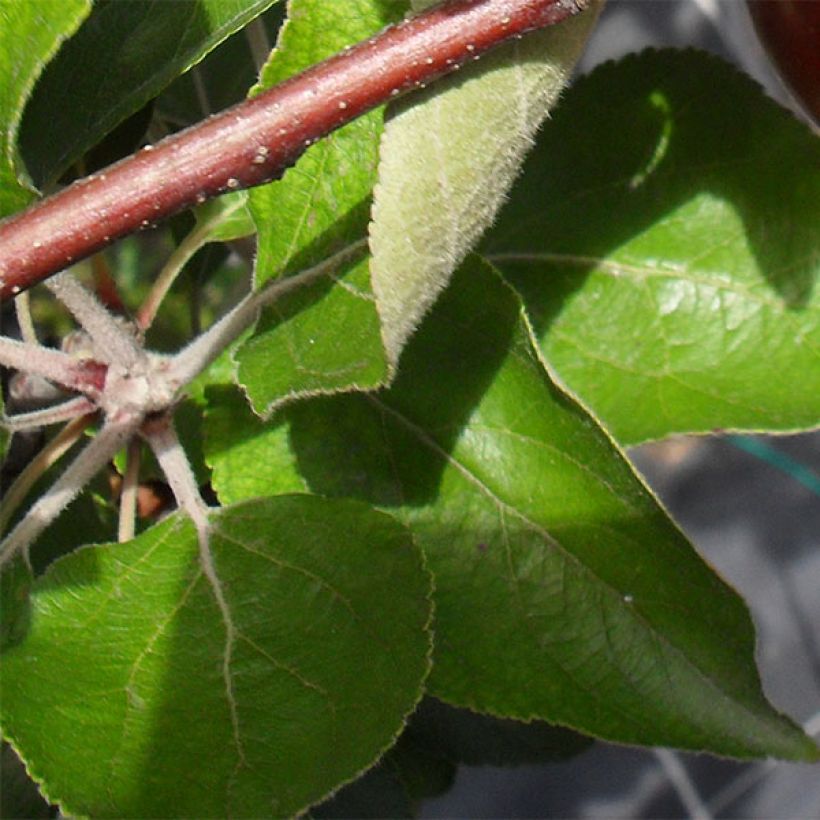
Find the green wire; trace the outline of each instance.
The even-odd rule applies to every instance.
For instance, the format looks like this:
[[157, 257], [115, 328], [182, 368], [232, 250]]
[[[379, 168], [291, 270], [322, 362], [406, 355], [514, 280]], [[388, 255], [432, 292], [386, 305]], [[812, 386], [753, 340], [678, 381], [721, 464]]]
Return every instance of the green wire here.
[[820, 496], [820, 476], [815, 471], [779, 450], [756, 438], [737, 435], [731, 435], [726, 438], [733, 446], [756, 457], [791, 477], [816, 494]]

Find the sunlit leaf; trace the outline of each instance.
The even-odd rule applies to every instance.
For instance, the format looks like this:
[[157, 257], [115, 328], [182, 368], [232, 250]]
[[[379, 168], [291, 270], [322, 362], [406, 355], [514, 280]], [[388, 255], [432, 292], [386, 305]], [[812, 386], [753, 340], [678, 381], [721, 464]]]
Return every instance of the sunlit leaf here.
[[[434, 84], [427, 92], [401, 103], [388, 123], [382, 141], [370, 236], [372, 279], [389, 359], [394, 366], [404, 345], [455, 269], [493, 218], [514, 179], [535, 132], [566, 83], [602, 5], [596, 0], [586, 12], [551, 29], [531, 34], [501, 48], [452, 76]], [[413, 5], [417, 10], [432, 4], [432, 0], [418, 0]]]
[[650, 52], [602, 67], [572, 88], [540, 135], [537, 146], [482, 250], [524, 294], [544, 353], [563, 381], [584, 400], [623, 443], [632, 443], [677, 432], [734, 429], [790, 430], [820, 425], [820, 138], [771, 102], [753, 82], [719, 60], [700, 52]]
[[33, 588], [31, 629], [5, 653], [3, 668], [3, 734], [13, 742], [46, 795], [71, 814], [126, 817], [292, 816], [366, 768], [391, 744], [418, 698], [429, 662], [430, 579], [407, 532], [398, 522], [359, 503], [290, 496], [212, 511], [209, 553], [202, 553], [192, 524], [177, 514], [127, 544], [85, 548], [57, 563]]
[[[403, 517], [419, 539], [436, 580], [436, 652], [429, 690], [448, 702], [511, 718], [539, 718], [619, 742], [676, 746], [738, 756], [777, 756], [811, 760], [817, 753], [812, 743], [765, 702], [755, 669], [753, 628], [744, 604], [695, 553], [596, 422], [552, 383], [536, 353], [517, 298], [476, 259], [464, 268], [407, 349], [394, 387], [374, 395], [316, 399], [290, 408], [267, 426], [237, 416], [233, 436], [246, 444], [238, 450], [210, 428], [205, 454], [214, 467], [214, 484], [223, 501], [266, 492], [265, 479], [279, 465], [277, 490], [288, 480], [322, 495], [358, 497]], [[266, 466], [254, 488], [250, 457]], [[230, 405], [222, 407], [224, 428]]]

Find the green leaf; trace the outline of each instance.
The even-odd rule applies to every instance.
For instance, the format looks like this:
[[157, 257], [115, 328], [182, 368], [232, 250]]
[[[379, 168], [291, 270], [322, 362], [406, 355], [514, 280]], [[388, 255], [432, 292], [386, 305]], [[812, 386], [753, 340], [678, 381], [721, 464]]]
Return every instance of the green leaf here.
[[198, 235], [197, 243], [199, 248], [208, 242], [226, 242], [248, 236], [256, 232], [255, 224], [248, 208], [248, 191], [238, 191], [223, 195], [198, 207], [193, 211], [196, 222], [194, 233]]
[[277, 2], [251, 23], [252, 28], [234, 34], [214, 49], [192, 70], [180, 76], [157, 97], [155, 107], [157, 119], [173, 131], [199, 122], [203, 117], [225, 109], [244, 100], [249, 89], [258, 79], [259, 64], [268, 58], [268, 53], [257, 63], [261, 55], [252, 44], [258, 38], [260, 51], [266, 48], [269, 52], [285, 14], [284, 3]]
[[377, 820], [384, 818], [413, 818], [418, 816], [417, 805], [418, 801], [444, 793], [451, 788], [456, 774], [456, 766], [449, 761], [414, 744], [410, 734], [406, 732], [377, 765], [357, 780], [342, 789], [329, 800], [311, 810], [309, 816], [313, 818], [338, 818], [342, 820], [370, 818]]
[[[351, 389], [368, 389], [383, 383], [386, 371], [378, 318], [370, 289], [367, 257], [363, 241], [358, 246], [360, 254], [335, 268], [331, 274], [280, 299], [263, 314], [254, 333], [239, 349], [235, 357], [238, 364], [238, 379], [259, 415], [268, 415], [277, 407], [290, 399]], [[357, 246], [352, 244], [349, 251], [356, 252]]]
[[428, 697], [422, 700], [404, 733], [415, 747], [456, 763], [477, 766], [481, 765], [504, 766], [522, 765], [566, 759], [588, 748], [593, 743], [590, 739], [576, 733], [538, 721], [526, 723], [498, 718], [452, 707], [437, 699]]
[[[434, 84], [427, 92], [403, 100], [386, 127], [381, 147], [379, 173], [370, 229], [371, 271], [389, 361], [395, 366], [402, 348], [458, 265], [493, 218], [514, 179], [535, 132], [566, 82], [603, 4], [596, 0], [586, 12], [551, 29], [537, 32], [499, 48], [476, 64]], [[432, 0], [415, 0], [416, 10], [432, 5]]]
[[[436, 648], [430, 692], [450, 703], [512, 719], [538, 718], [619, 742], [701, 749], [741, 757], [771, 755], [814, 760], [816, 747], [764, 701], [755, 667], [753, 629], [746, 607], [694, 552], [599, 426], [552, 383], [536, 353], [517, 298], [476, 259], [471, 259], [405, 352], [395, 386], [376, 395], [315, 399], [289, 408], [268, 427], [259, 422], [234, 433], [253, 443], [256, 463], [292, 476], [322, 495], [358, 497], [390, 510], [412, 526], [436, 578]], [[214, 467], [214, 484], [223, 501], [265, 491], [263, 474], [257, 487], [236, 483], [229, 442], [214, 440], [212, 427], [206, 439], [206, 457]]]
[[0, 573], [0, 650], [20, 641], [25, 635], [29, 627], [31, 618], [30, 591], [33, 580], [32, 570], [22, 557], [16, 557]]
[[333, 818], [364, 820], [368, 819], [377, 820], [416, 817], [411, 802], [398, 773], [392, 764], [392, 760], [383, 760], [359, 779], [346, 786], [326, 802], [310, 811], [309, 817], [326, 820]]
[[[363, 254], [357, 262], [335, 275], [337, 286], [324, 282], [265, 312], [253, 337], [238, 354], [240, 380], [259, 413], [267, 413], [290, 396], [378, 385], [386, 378], [386, 368], [379, 321], [370, 286], [368, 260]], [[310, 268], [335, 253], [365, 242], [383, 118], [381, 109], [359, 118], [311, 147], [281, 180], [251, 191], [250, 206], [259, 231], [255, 277], [257, 285]], [[335, 0], [290, 0], [288, 20], [281, 30], [278, 44], [256, 90], [264, 90], [350, 44], [366, 38], [400, 16], [407, 6], [403, 0]]]
[[391, 518], [353, 502], [289, 495], [211, 512], [210, 549], [201, 553], [192, 523], [177, 514], [127, 544], [85, 548], [56, 563], [34, 587], [32, 625], [24, 640], [6, 652], [3, 663], [3, 729], [48, 797], [72, 814], [127, 817], [292, 816], [369, 766], [394, 739], [418, 698], [429, 663], [430, 579], [406, 530]]
[[785, 430], [818, 426], [820, 413], [820, 139], [767, 99], [755, 84], [718, 59], [700, 52], [650, 52], [602, 67], [575, 85], [544, 130], [483, 250], [524, 296], [546, 357], [569, 388], [581, 396], [621, 442], [632, 443], [685, 431], [709, 431], [715, 428]]
[[37, 3], [15, 2], [0, 2], [0, 75], [3, 79], [0, 85], [0, 218], [23, 208], [33, 197], [34, 191], [29, 185], [18, 157], [17, 133], [24, 105], [43, 67], [56, 52], [64, 40], [72, 34], [92, 8], [90, 0], [41, 0]]
[[52, 817], [51, 807], [42, 797], [33, 781], [29, 778], [23, 765], [10, 746], [3, 741], [0, 753], [0, 816], [7, 818], [25, 818], [29, 820], [40, 818], [47, 820]]
[[[139, 109], [180, 74], [188, 70], [221, 42], [255, 18], [277, 0], [187, 0], [171, 3], [160, 0], [130, 0], [126, 2], [98, 3], [86, 22], [46, 70], [25, 112], [21, 134], [24, 157], [33, 178], [38, 185], [54, 179], [120, 122]], [[71, 83], [70, 93], [66, 93], [67, 77]]]

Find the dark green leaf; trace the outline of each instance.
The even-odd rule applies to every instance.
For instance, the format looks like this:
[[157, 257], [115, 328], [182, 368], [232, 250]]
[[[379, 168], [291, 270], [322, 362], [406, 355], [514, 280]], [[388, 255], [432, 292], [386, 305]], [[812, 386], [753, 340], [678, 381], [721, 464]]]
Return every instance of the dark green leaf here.
[[[475, 259], [466, 266], [404, 354], [395, 387], [376, 395], [317, 399], [294, 407], [273, 425], [251, 424], [243, 431], [246, 444], [253, 440], [256, 463], [281, 464], [280, 482], [292, 475], [316, 493], [359, 497], [400, 514], [414, 529], [436, 578], [436, 650], [430, 692], [451, 703], [516, 719], [538, 718], [620, 742], [679, 746], [739, 756], [817, 757], [815, 746], [764, 701], [755, 668], [753, 627], [743, 603], [694, 552], [593, 419], [553, 385], [536, 354], [517, 299]], [[226, 502], [243, 493], [265, 493], [264, 474], [255, 490], [246, 475], [238, 486], [229, 442], [210, 439], [205, 453], [215, 467], [215, 487]]]
[[589, 747], [592, 740], [576, 733], [539, 721], [526, 723], [455, 708], [434, 698], [427, 697], [420, 703], [404, 735], [417, 747], [456, 763], [472, 765], [512, 766], [565, 759]]
[[194, 527], [178, 513], [128, 544], [85, 548], [56, 563], [33, 587], [31, 628], [3, 659], [3, 729], [47, 795], [73, 814], [126, 817], [226, 817], [290, 816], [320, 799], [371, 764], [393, 741], [418, 698], [429, 664], [430, 579], [406, 530], [391, 518], [352, 502], [291, 495], [212, 511], [209, 550], [198, 545]]
[[54, 179], [120, 122], [139, 109], [179, 75], [193, 66], [217, 45], [256, 17], [277, 0], [182, 0], [178, 3], [159, 0], [99, 3], [81, 28], [46, 70], [25, 113], [21, 133], [23, 155], [34, 180], [39, 186]]
[[27, 184], [26, 176], [18, 157], [17, 132], [24, 106], [37, 78], [45, 65], [57, 51], [64, 39], [71, 35], [91, 9], [91, 0], [41, 0], [37, 2], [0, 2], [0, 131], [0, 218], [24, 207], [33, 197], [33, 191]]
[[651, 52], [603, 67], [573, 87], [545, 129], [483, 250], [524, 295], [545, 355], [565, 383], [586, 401], [622, 443], [631, 443], [684, 431], [708, 431], [718, 428], [784, 430], [817, 426], [820, 414], [820, 139], [769, 100], [753, 82], [712, 56], [690, 52]]

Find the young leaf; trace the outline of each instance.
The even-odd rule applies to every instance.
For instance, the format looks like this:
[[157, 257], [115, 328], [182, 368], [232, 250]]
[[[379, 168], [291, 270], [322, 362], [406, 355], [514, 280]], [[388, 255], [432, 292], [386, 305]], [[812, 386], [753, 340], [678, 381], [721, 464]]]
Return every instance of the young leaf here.
[[[675, 746], [743, 757], [773, 755], [798, 759], [815, 759], [816, 747], [764, 701], [754, 664], [753, 627], [743, 603], [695, 553], [596, 423], [552, 383], [538, 358], [517, 298], [476, 259], [471, 259], [407, 348], [395, 386], [376, 395], [315, 399], [287, 409], [286, 424], [247, 426], [243, 436], [254, 444], [257, 463], [280, 461], [290, 448], [283, 470], [298, 474], [314, 493], [360, 497], [400, 515], [414, 530], [436, 579], [436, 653], [429, 691], [448, 702], [505, 717], [546, 720], [619, 742]], [[224, 502], [237, 497], [228, 442], [209, 440], [205, 451], [215, 469], [214, 484]], [[265, 486], [250, 487], [247, 475], [240, 492], [265, 493]]]
[[[55, 178], [114, 127], [156, 95], [175, 78], [192, 67], [212, 49], [272, 5], [277, 0], [190, 0], [184, 3], [163, 3], [150, 0], [98, 4], [86, 22], [45, 72], [25, 113], [21, 135], [24, 157], [35, 183], [39, 185]], [[66, 77], [71, 77], [71, 94], [66, 94]]]
[[820, 139], [767, 99], [753, 82], [716, 58], [701, 52], [650, 52], [602, 67], [573, 87], [543, 132], [482, 250], [523, 293], [546, 357], [566, 384], [586, 401], [622, 443], [632, 443], [684, 431], [709, 431], [717, 428], [787, 430], [817, 426], [820, 414]]
[[[259, 413], [268, 413], [283, 399], [308, 392], [327, 392], [353, 386], [370, 387], [381, 383], [386, 374], [379, 322], [370, 288], [368, 260], [363, 253], [356, 262], [339, 273], [337, 287], [326, 281], [265, 313], [253, 337], [238, 354], [240, 380]], [[383, 115], [381, 108], [354, 121], [309, 149], [283, 179], [251, 191], [250, 206], [259, 231], [255, 278], [258, 286], [275, 277], [296, 273], [366, 238], [371, 192], [374, 183]], [[300, 70], [372, 34], [400, 17], [407, 4], [401, 0], [335, 0], [290, 0], [288, 21], [283, 26], [277, 46], [256, 90], [266, 89]]]
[[43, 0], [37, 3], [0, 3], [0, 75], [4, 79], [0, 85], [0, 218], [23, 208], [33, 197], [33, 192], [25, 180], [25, 172], [18, 159], [17, 132], [24, 105], [44, 65], [56, 52], [63, 41], [73, 33], [91, 9], [91, 0]]
[[[492, 219], [513, 181], [534, 134], [569, 77], [602, 3], [596, 0], [585, 12], [548, 30], [533, 33], [483, 58], [478, 64], [438, 83], [425, 95], [406, 100], [388, 123], [383, 136], [370, 232], [371, 272], [388, 358], [394, 367], [402, 348], [455, 269]], [[432, 4], [432, 0], [418, 0], [412, 4], [417, 11]]]
[[193, 525], [177, 514], [127, 544], [86, 548], [58, 562], [33, 588], [31, 629], [3, 658], [3, 729], [48, 797], [73, 814], [97, 816], [289, 816], [297, 813], [370, 765], [393, 740], [419, 697], [429, 663], [430, 579], [406, 530], [391, 518], [357, 503], [290, 495], [211, 512], [210, 547], [218, 590], [206, 578]]

